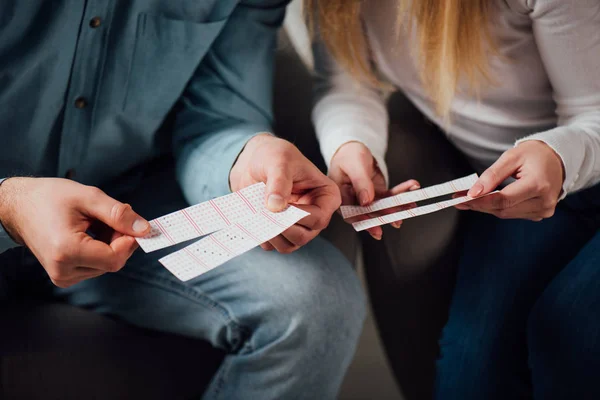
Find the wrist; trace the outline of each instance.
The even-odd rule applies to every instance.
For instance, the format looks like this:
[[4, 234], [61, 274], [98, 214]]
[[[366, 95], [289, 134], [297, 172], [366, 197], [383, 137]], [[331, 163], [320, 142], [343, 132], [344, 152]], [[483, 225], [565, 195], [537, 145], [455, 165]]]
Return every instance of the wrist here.
[[[552, 177], [557, 177], [560, 173], [560, 183], [558, 180], [554, 180], [552, 186], [554, 188], [558, 191], [558, 195], [559, 200], [563, 197], [565, 192], [564, 188], [566, 177], [566, 173], [565, 162], [559, 153], [549, 144], [542, 140], [528, 140], [520, 143], [516, 146], [525, 149], [530, 148], [531, 152], [539, 154], [544, 151], [547, 156], [546, 160], [552, 160], [545, 165], [548, 171], [549, 178], [552, 182]], [[540, 149], [544, 149], [541, 152]], [[560, 185], [560, 187], [556, 187]]]
[[331, 157], [332, 164], [337, 155], [342, 155], [348, 152], [354, 153], [368, 151], [370, 154], [370, 150], [360, 141], [353, 140], [344, 143], [340, 145]]
[[558, 196], [559, 202], [563, 195], [565, 193], [564, 186], [566, 178], [566, 172], [565, 165], [561, 156], [550, 146], [546, 143], [542, 142], [551, 152], [560, 167], [561, 173], [560, 187], [559, 192], [557, 198]]
[[371, 151], [365, 144], [359, 141], [349, 141], [339, 147], [331, 158], [330, 167], [333, 168], [346, 164], [360, 162], [370, 171], [375, 172], [379, 172], [380, 170], [378, 163]]
[[248, 140], [241, 153], [247, 152], [252, 152], [258, 147], [264, 144], [274, 140], [281, 140], [272, 134], [266, 132], [264, 133], [259, 133]]
[[561, 172], [562, 172], [561, 179], [561, 186], [564, 185], [565, 179], [566, 181], [566, 173], [565, 164], [562, 158], [552, 147], [545, 143], [543, 144], [548, 147], [551, 151], [557, 162], [560, 166]]

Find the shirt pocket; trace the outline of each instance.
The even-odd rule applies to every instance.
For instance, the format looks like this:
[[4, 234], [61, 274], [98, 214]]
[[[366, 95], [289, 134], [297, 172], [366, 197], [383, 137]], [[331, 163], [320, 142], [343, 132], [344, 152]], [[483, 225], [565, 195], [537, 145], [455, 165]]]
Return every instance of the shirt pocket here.
[[123, 108], [126, 114], [137, 116], [146, 116], [162, 120], [177, 101], [200, 63], [221, 31], [227, 19], [202, 23], [191, 21], [171, 19], [165, 17], [142, 13], [138, 16], [135, 43], [130, 65]]

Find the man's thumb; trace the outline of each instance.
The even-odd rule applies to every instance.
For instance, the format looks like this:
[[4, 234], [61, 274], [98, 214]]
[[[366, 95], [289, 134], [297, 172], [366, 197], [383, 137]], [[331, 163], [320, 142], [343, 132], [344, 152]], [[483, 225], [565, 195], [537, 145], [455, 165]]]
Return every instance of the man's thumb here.
[[287, 207], [289, 199], [292, 193], [293, 181], [289, 175], [287, 169], [282, 169], [279, 168], [275, 169], [271, 169], [267, 175], [266, 203], [268, 209], [273, 212], [283, 211]]
[[104, 223], [116, 231], [126, 235], [140, 237], [146, 235], [150, 230], [150, 226], [148, 222], [132, 210], [131, 206], [120, 202], [108, 196], [102, 192], [95, 194], [89, 204], [91, 206], [87, 211], [91, 216]]

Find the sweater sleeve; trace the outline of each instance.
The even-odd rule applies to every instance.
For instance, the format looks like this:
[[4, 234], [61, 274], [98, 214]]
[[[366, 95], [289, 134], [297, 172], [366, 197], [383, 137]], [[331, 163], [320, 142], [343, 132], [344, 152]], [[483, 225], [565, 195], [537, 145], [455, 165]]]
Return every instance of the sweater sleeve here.
[[551, 130], [537, 133], [520, 140], [517, 144], [529, 140], [538, 140], [546, 143], [561, 157], [565, 170], [565, 179], [562, 196], [592, 186], [600, 181], [600, 2], [596, 0], [579, 0], [575, 1], [553, 0], [524, 0], [532, 19], [535, 39], [553, 88], [555, 101], [557, 105], [558, 126]]
[[388, 184], [389, 180], [385, 160], [388, 138], [388, 116], [383, 97], [379, 91], [359, 82], [354, 79], [339, 66], [328, 53], [325, 45], [317, 40], [313, 45], [313, 52], [315, 63], [315, 104], [312, 115], [322, 154], [328, 167], [334, 155], [343, 144], [354, 141], [363, 143], [372, 153]]

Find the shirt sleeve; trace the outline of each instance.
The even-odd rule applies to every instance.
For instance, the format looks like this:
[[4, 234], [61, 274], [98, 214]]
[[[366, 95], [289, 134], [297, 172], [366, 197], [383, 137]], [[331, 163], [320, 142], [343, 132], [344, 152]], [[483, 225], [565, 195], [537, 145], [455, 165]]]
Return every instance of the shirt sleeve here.
[[329, 54], [324, 43], [318, 40], [313, 43], [313, 52], [315, 64], [315, 105], [313, 109], [312, 117], [321, 151], [328, 168], [334, 155], [343, 144], [354, 141], [363, 143], [372, 153], [388, 184], [389, 180], [387, 167], [385, 161], [388, 139], [388, 128], [389, 118], [382, 93], [368, 85], [360, 83], [341, 68]]
[[[0, 224], [0, 254], [4, 253], [7, 250], [13, 248], [21, 246], [15, 242], [6, 231], [3, 226], [1, 222]], [[0, 187], [2, 184], [6, 179], [7, 178], [0, 178]]]
[[229, 192], [229, 173], [239, 154], [250, 139], [257, 134], [271, 131], [272, 121], [272, 87], [274, 67], [274, 56], [277, 44], [277, 32], [283, 21], [288, 1], [278, 0], [263, 1], [249, 0], [240, 2], [195, 73], [183, 94], [174, 117], [174, 149], [177, 162], [177, 177], [188, 202], [194, 204]]
[[558, 123], [557, 127], [549, 131], [537, 133], [520, 140], [517, 144], [527, 140], [538, 140], [544, 142], [554, 149], [562, 160], [565, 170], [565, 180], [563, 188], [563, 197], [570, 193], [592, 186], [600, 181], [600, 2], [593, 0], [566, 1], [562, 0], [527, 0], [526, 3], [530, 10], [535, 38], [543, 62], [551, 82], [557, 107]]

